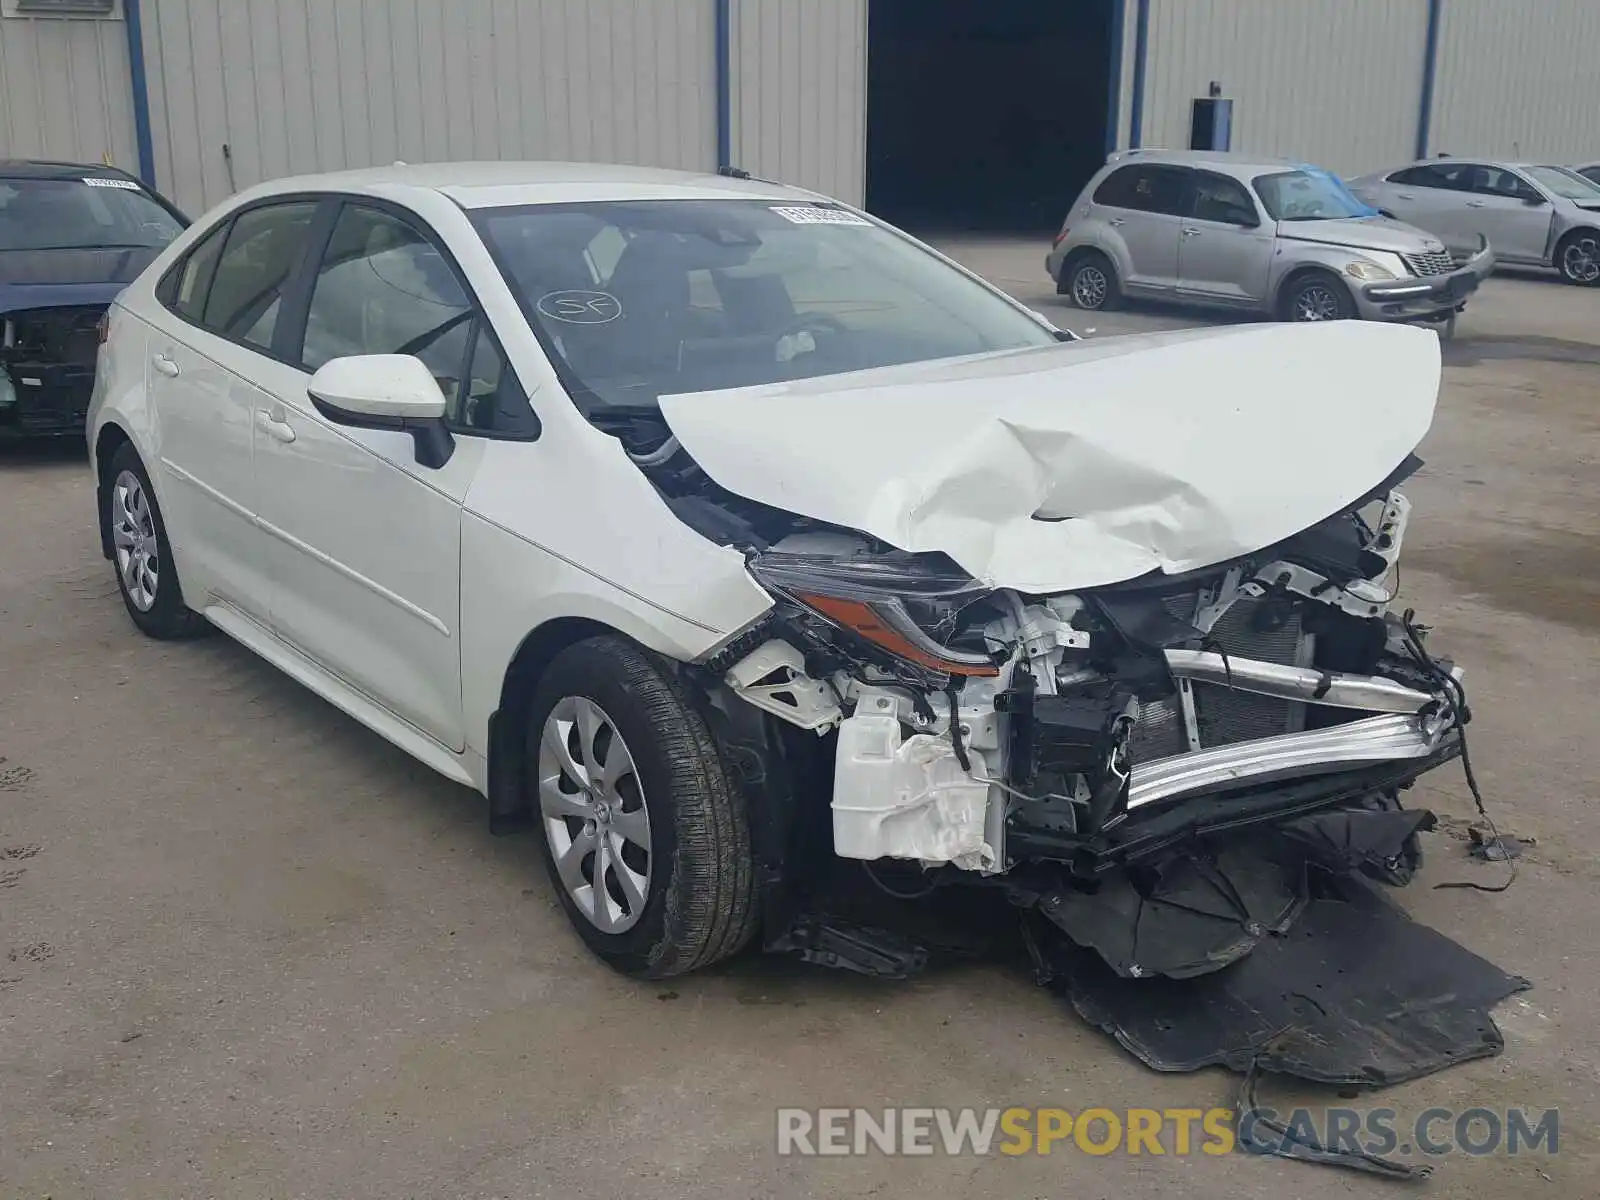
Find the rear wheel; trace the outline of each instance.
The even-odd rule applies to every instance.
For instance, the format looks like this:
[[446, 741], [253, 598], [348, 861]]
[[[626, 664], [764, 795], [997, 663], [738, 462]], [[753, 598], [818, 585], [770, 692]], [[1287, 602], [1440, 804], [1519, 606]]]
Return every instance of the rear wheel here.
[[196, 636], [208, 629], [205, 619], [185, 606], [167, 532], [146, 469], [131, 443], [123, 443], [113, 455], [109, 468], [111, 484], [106, 493], [106, 510], [102, 518], [109, 530], [118, 587], [130, 617], [140, 630], [156, 639], [169, 640]]
[[1284, 294], [1279, 313], [1282, 320], [1293, 322], [1314, 322], [1351, 319], [1356, 315], [1350, 292], [1340, 280], [1328, 272], [1317, 271], [1304, 274], [1291, 281]]
[[1058, 291], [1068, 296], [1072, 304], [1081, 309], [1093, 311], [1101, 311], [1115, 308], [1120, 301], [1120, 290], [1114, 266], [1106, 256], [1096, 251], [1086, 251], [1069, 258], [1062, 268], [1062, 277], [1058, 284]]
[[734, 953], [754, 935], [757, 916], [754, 862], [744, 798], [703, 720], [664, 661], [620, 637], [600, 637], [571, 646], [553, 661], [535, 691], [527, 730], [526, 789], [537, 813], [541, 848], [562, 907], [593, 953], [624, 973], [645, 978], [665, 978], [706, 966]]
[[1600, 286], [1600, 231], [1589, 229], [1580, 229], [1570, 233], [1559, 243], [1556, 254], [1556, 265], [1564, 281], [1579, 286]]

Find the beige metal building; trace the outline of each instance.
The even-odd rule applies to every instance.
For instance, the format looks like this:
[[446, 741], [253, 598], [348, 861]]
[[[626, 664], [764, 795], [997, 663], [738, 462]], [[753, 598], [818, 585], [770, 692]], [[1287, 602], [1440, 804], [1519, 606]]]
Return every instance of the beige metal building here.
[[374, 163], [476, 158], [607, 159], [708, 170], [724, 163], [821, 189], [918, 225], [1049, 225], [1110, 147], [1189, 145], [1194, 100], [1215, 96], [1232, 101], [1231, 148], [1296, 156], [1351, 175], [1433, 152], [1593, 160], [1600, 157], [1598, 0], [870, 0], [774, 0], [0, 0], [0, 156], [109, 160], [147, 177], [193, 213], [264, 177]]

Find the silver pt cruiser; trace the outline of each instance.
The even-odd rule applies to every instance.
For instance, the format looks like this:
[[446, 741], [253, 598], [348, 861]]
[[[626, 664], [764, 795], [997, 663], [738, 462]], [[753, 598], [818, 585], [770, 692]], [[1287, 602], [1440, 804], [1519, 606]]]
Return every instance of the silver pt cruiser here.
[[1453, 319], [1495, 264], [1486, 238], [1470, 253], [1456, 256], [1435, 236], [1383, 215], [1356, 198], [1336, 176], [1316, 167], [1284, 160], [1199, 151], [1134, 150], [1113, 154], [1087, 185], [1060, 228], [1045, 264], [1059, 291], [1081, 309], [1111, 308], [1124, 294], [1264, 313], [1286, 321], [1318, 321], [1353, 318], [1441, 322]]

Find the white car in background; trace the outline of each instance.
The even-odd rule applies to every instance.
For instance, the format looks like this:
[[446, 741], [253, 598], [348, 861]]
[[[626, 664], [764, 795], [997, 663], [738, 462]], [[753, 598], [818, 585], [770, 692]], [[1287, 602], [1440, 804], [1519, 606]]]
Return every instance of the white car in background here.
[[[1441, 368], [1436, 336], [1403, 326], [1255, 327], [1079, 341], [902, 233], [822, 196], [756, 180], [591, 165], [498, 164], [402, 167], [273, 182], [245, 192], [197, 222], [115, 301], [104, 333], [88, 433], [105, 551], [134, 624], [161, 639], [215, 625], [446, 777], [484, 793], [498, 822], [530, 818], [562, 905], [592, 949], [622, 971], [659, 978], [721, 959], [749, 941], [884, 971], [863, 937], [795, 917], [813, 879], [851, 858], [897, 889], [979, 881], [1018, 888], [1017, 903], [1193, 852], [1197, 839], [1336, 809], [1349, 821], [1396, 804], [1398, 789], [1457, 754], [1464, 701], [1457, 675], [1422, 650], [1421, 632], [1387, 608], [1409, 507], [1397, 490], [1431, 421]], [[1182, 947], [1212, 970], [1254, 944], [1226, 921], [1223, 947]], [[1050, 920], [1094, 919], [1067, 905]]]
[[1582, 286], [1600, 286], [1600, 186], [1575, 170], [1556, 165], [1444, 158], [1421, 161], [1404, 167], [1351, 180], [1350, 189], [1363, 200], [1398, 219], [1436, 235], [1459, 256], [1470, 252], [1482, 237], [1487, 239], [1498, 263], [1554, 268], [1569, 283]]

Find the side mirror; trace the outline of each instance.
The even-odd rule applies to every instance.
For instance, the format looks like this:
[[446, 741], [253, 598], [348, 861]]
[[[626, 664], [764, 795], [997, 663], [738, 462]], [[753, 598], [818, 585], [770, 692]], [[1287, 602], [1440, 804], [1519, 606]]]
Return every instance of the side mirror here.
[[454, 439], [445, 423], [446, 399], [428, 368], [418, 358], [408, 355], [364, 355], [332, 359], [313, 375], [307, 390], [314, 407], [327, 420], [347, 427], [390, 430], [412, 434], [418, 464], [436, 469], [448, 462], [454, 451]]
[[1524, 197], [1524, 204], [1530, 207], [1538, 207], [1543, 206], [1546, 202], [1543, 197], [1534, 195]]
[[1258, 227], [1260, 223], [1257, 215], [1254, 211], [1241, 207], [1230, 207], [1227, 211], [1226, 218], [1229, 222], [1244, 228], [1251, 228]]

